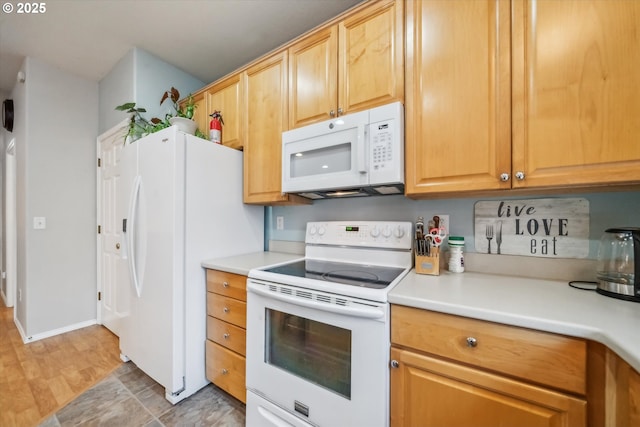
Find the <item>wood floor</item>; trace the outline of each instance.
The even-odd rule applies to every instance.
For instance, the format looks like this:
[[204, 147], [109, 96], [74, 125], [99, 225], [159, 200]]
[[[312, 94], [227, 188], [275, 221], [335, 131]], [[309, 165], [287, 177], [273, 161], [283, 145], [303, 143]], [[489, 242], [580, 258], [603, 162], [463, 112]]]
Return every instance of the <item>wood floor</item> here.
[[24, 345], [13, 320], [13, 309], [5, 307], [0, 299], [0, 427], [26, 427], [35, 426], [86, 390], [107, 376], [123, 363], [119, 358], [118, 338], [102, 326], [96, 325], [34, 342]]

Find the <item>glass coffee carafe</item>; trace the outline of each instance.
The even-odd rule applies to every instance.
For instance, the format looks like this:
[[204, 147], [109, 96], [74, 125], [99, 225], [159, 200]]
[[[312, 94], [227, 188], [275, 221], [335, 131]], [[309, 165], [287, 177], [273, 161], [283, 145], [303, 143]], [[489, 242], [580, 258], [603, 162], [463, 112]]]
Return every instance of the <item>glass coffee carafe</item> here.
[[618, 298], [640, 302], [640, 278], [638, 274], [640, 257], [640, 228], [632, 227], [612, 228], [606, 230], [601, 239], [598, 252], [597, 269], [597, 276], [598, 282], [597, 291], [602, 294]]

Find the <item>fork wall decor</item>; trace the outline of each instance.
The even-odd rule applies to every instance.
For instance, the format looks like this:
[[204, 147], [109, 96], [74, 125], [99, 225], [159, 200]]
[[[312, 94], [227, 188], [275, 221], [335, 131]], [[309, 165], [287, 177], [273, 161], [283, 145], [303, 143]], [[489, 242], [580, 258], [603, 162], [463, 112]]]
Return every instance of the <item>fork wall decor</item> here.
[[477, 201], [474, 207], [474, 236], [476, 252], [488, 254], [502, 254], [560, 258], [587, 258], [589, 251], [589, 201], [582, 198], [547, 198], [539, 199]]

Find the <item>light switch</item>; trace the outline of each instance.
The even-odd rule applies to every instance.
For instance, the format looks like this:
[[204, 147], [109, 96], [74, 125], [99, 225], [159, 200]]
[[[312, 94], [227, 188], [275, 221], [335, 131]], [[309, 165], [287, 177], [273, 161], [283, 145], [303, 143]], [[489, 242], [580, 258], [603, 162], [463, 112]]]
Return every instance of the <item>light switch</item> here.
[[33, 220], [33, 228], [36, 229], [45, 229], [46, 227], [46, 218], [44, 217], [34, 217]]

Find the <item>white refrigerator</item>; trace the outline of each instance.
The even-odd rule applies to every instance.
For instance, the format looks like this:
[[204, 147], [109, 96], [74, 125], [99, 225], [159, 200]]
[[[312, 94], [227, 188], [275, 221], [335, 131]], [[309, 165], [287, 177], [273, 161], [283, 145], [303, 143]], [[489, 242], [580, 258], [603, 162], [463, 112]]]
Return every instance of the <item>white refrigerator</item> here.
[[208, 383], [205, 373], [206, 307], [206, 277], [200, 262], [207, 259], [264, 250], [264, 207], [243, 204], [243, 165], [241, 152], [180, 132], [173, 126], [126, 145], [121, 151], [121, 176], [128, 209], [120, 214], [125, 243], [122, 255], [128, 270], [123, 285], [129, 289], [130, 308], [124, 319], [120, 342], [121, 357], [125, 362], [129, 360], [164, 387], [167, 400], [174, 404], [193, 394]]

